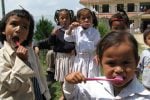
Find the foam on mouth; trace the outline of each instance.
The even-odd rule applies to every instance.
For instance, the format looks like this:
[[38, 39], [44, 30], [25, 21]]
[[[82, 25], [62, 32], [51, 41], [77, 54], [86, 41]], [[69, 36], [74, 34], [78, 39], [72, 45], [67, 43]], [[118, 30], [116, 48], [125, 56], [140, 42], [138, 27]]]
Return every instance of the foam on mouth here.
[[114, 81], [118, 82], [122, 82], [123, 81], [123, 77], [119, 76], [116, 76], [114, 79]]

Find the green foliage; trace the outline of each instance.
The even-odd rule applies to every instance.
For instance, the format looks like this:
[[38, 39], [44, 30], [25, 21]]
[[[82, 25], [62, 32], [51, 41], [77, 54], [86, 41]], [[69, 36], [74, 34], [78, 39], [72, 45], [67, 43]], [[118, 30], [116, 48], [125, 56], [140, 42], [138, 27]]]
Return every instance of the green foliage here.
[[61, 86], [59, 82], [55, 82], [49, 85], [49, 89], [51, 94], [51, 99], [54, 100], [59, 100], [60, 96], [61, 98], [62, 93]]
[[[52, 23], [52, 22], [47, 19], [46, 20], [43, 16], [36, 25], [36, 30], [34, 35], [34, 39], [38, 41], [38, 40], [42, 40], [43, 39], [48, 38], [52, 31], [54, 27]], [[61, 87], [59, 82], [55, 82], [49, 85], [49, 87], [50, 93], [51, 91], [52, 100], [58, 100], [60, 98], [61, 94]], [[41, 67], [43, 68], [45, 76], [47, 74], [46, 70], [48, 66], [47, 66], [45, 58], [46, 56], [47, 50], [41, 50], [40, 55], [39, 55]]]
[[48, 38], [52, 31], [54, 27], [51, 21], [49, 21], [49, 20], [44, 18], [43, 16], [36, 25], [36, 29], [34, 37], [35, 40], [39, 40], [43, 39]]
[[100, 19], [102, 20], [99, 20], [98, 27], [99, 32], [100, 32], [102, 37], [107, 33], [110, 31], [108, 23], [108, 20], [104, 19]]
[[45, 74], [46, 72], [46, 68], [47, 70], [48, 66], [46, 62], [46, 55], [48, 50], [44, 49], [41, 49], [39, 55], [40, 63], [44, 71]]

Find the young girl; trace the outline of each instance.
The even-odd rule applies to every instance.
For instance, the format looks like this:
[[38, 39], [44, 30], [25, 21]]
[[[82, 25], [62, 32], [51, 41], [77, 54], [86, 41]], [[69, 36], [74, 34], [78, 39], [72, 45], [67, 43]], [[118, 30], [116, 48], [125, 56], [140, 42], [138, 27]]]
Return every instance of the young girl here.
[[128, 30], [129, 28], [129, 19], [125, 11], [123, 10], [122, 10], [117, 13], [113, 15], [112, 16], [109, 20], [109, 25], [111, 30], [113, 31], [124, 30]]
[[2, 20], [0, 30], [0, 34], [2, 38], [1, 40], [4, 44], [2, 48], [0, 50], [0, 97], [1, 100], [49, 100], [50, 98], [49, 90], [46, 83], [46, 80], [44, 80], [44, 77], [40, 76], [40, 70], [39, 66], [38, 61], [35, 54], [30, 46], [32, 41], [34, 26], [34, 21], [31, 14], [27, 11], [23, 9], [21, 11], [19, 8], [8, 13]]
[[96, 45], [100, 39], [100, 33], [93, 27], [96, 27], [97, 23], [97, 20], [95, 14], [87, 8], [82, 8], [84, 9], [80, 9], [77, 13], [77, 21], [79, 22], [74, 22], [70, 25], [68, 30], [65, 33], [64, 37], [66, 41], [71, 42], [75, 42], [76, 46], [76, 52], [77, 54], [75, 58], [73, 69], [73, 71], [79, 71], [85, 75], [86, 77], [90, 77], [99, 76], [100, 71], [97, 63], [95, 62], [97, 62], [95, 58], [96, 54], [95, 52], [96, 48]]
[[[149, 76], [150, 70], [150, 48], [146, 48], [148, 49], [143, 50], [141, 54], [141, 58], [138, 65], [139, 73], [139, 75], [142, 74], [142, 82], [146, 88], [150, 90], [150, 80]], [[150, 46], [150, 38], [149, 40], [150, 36], [150, 29], [146, 29], [143, 34], [143, 39], [146, 45], [149, 46]]]
[[[129, 33], [124, 32], [119, 31], [121, 32], [111, 32], [104, 37], [99, 43], [97, 47], [97, 53], [99, 60], [100, 65], [102, 66], [105, 77], [97, 77], [97, 79], [107, 79], [112, 80], [117, 77], [120, 77], [120, 81], [107, 81], [97, 80], [94, 78], [90, 80], [90, 79], [85, 78], [85, 76], [79, 72], [75, 72], [71, 73], [66, 76], [66, 80], [64, 83], [64, 92], [67, 99], [68, 100], [149, 100], [150, 98], [150, 92], [145, 89], [143, 85], [139, 82], [135, 76], [136, 75], [135, 73], [136, 67], [138, 63], [139, 58], [138, 53], [138, 46], [137, 42], [133, 36]], [[87, 83], [82, 83], [80, 82], [82, 82], [83, 81]], [[82, 84], [76, 84], [80, 83]]]
[[[56, 52], [56, 56], [55, 73], [55, 77], [56, 81], [62, 82], [61, 83], [62, 86], [64, 79], [65, 75], [66, 75], [71, 72], [74, 59], [75, 53], [75, 46], [73, 42], [68, 42], [64, 40], [64, 33], [67, 28], [68, 30], [68, 28], [74, 17], [74, 14], [72, 10], [64, 9], [60, 9], [55, 12], [55, 18], [54, 16], [55, 22], [56, 22], [58, 26], [54, 29], [52, 33], [49, 37], [50, 38], [41, 41], [37, 43], [37, 48], [38, 46], [40, 50], [41, 49], [48, 48], [49, 44], [54, 47], [53, 48], [54, 52]], [[60, 98], [63, 99], [63, 96]]]

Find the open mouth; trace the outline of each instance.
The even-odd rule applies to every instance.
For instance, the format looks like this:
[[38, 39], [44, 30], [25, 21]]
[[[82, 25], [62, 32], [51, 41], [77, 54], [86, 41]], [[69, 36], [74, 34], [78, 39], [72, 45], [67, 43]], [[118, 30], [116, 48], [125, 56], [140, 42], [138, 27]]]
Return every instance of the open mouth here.
[[115, 79], [119, 80], [117, 81], [113, 81], [113, 83], [118, 84], [124, 83], [123, 82], [125, 79], [125, 77], [121, 76], [115, 76], [114, 80]]
[[13, 35], [12, 40], [18, 48], [19, 44], [20, 46], [19, 41], [19, 37], [18, 36], [14, 36]]
[[12, 39], [14, 42], [19, 41], [19, 37], [17, 36], [13, 36]]

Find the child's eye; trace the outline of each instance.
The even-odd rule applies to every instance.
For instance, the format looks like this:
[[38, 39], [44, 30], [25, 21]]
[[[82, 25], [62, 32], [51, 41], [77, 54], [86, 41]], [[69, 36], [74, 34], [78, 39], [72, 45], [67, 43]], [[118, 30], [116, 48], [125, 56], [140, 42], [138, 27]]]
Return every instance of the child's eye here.
[[17, 26], [17, 23], [13, 22], [9, 25], [15, 26], [13, 27]]
[[108, 65], [112, 67], [116, 65], [116, 63], [111, 61], [109, 61], [105, 63], [109, 64]]
[[127, 65], [131, 63], [130, 61], [125, 61], [124, 60], [123, 65]]
[[89, 16], [85, 17], [82, 17], [82, 20], [89, 19], [91, 19], [91, 17]]
[[21, 26], [23, 29], [27, 29], [29, 28], [25, 25], [21, 25]]

